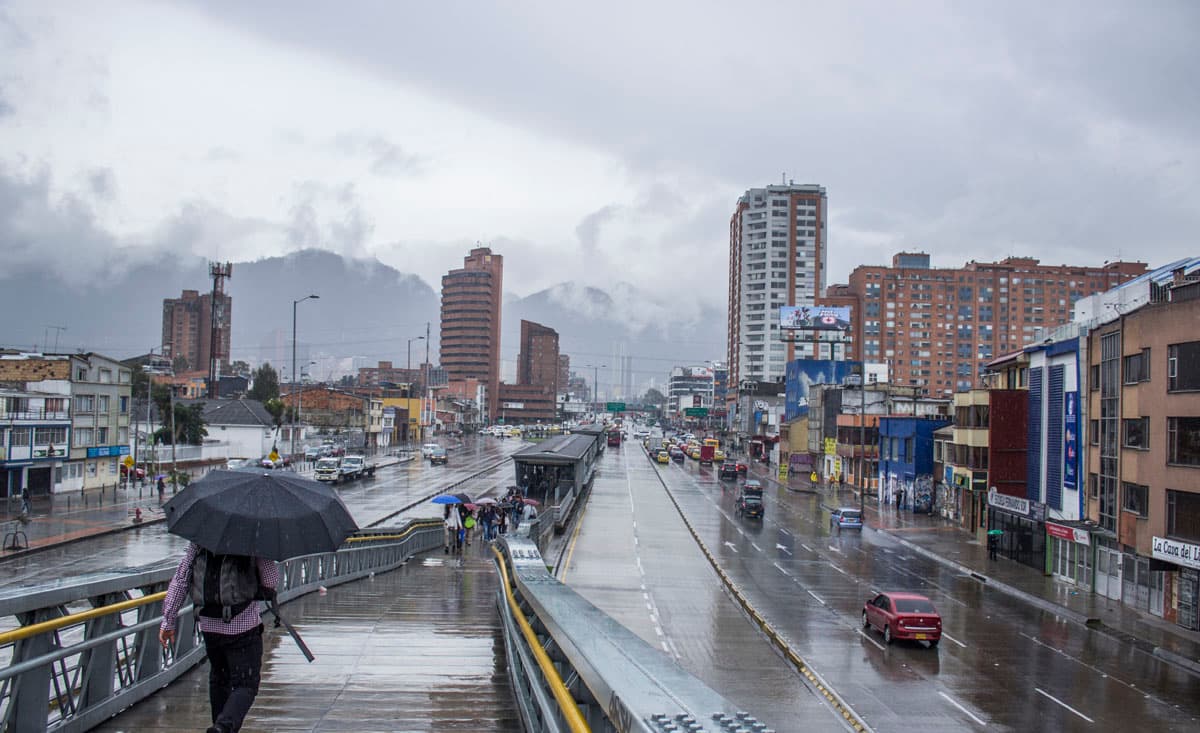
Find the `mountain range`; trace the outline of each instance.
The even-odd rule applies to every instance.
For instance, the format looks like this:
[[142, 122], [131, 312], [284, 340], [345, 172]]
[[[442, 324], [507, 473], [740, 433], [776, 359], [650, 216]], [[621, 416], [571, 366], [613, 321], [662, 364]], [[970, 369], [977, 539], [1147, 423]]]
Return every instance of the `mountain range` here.
[[[437, 362], [439, 291], [415, 275], [403, 273], [378, 261], [349, 259], [324, 250], [306, 250], [283, 256], [235, 264], [225, 288], [232, 298], [232, 358], [256, 364], [268, 361], [290, 373], [293, 303], [313, 293], [320, 298], [295, 304], [298, 363], [317, 362], [306, 372], [318, 379], [329, 379], [384, 360], [403, 367], [411, 356], [413, 366], [424, 361], [428, 323], [430, 360]], [[724, 358], [724, 314], [714, 309], [684, 308], [622, 282], [605, 291], [568, 281], [525, 296], [506, 291], [502, 311], [501, 361], [502, 379], [514, 380], [521, 319], [534, 321], [559, 331], [561, 352], [570, 355], [573, 370], [591, 380], [598, 378], [602, 396], [631, 397], [651, 386], [663, 386], [672, 367]], [[121, 358], [160, 348], [162, 300], [179, 297], [182, 290], [212, 290], [206, 261], [199, 258], [162, 258], [135, 264], [103, 279], [83, 285], [69, 283], [50, 271], [0, 275], [0, 306], [9, 316], [0, 334], [2, 346], [27, 349], [90, 350]], [[620, 388], [622, 357], [629, 357], [631, 394]]]

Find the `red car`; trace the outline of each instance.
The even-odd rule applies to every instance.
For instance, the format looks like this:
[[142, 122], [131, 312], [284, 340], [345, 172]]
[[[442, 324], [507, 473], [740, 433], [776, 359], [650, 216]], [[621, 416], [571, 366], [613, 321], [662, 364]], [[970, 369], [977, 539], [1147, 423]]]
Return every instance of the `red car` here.
[[883, 632], [884, 642], [890, 644], [895, 639], [906, 639], [927, 642], [931, 648], [938, 646], [942, 633], [942, 624], [940, 615], [930, 600], [920, 594], [897, 592], [879, 593], [865, 604], [862, 613], [863, 628], [873, 627]]
[[[134, 467], [134, 478], [139, 481], [145, 479], [146, 473], [145, 469], [140, 466]], [[129, 473], [129, 469], [123, 462], [120, 466], [120, 476], [127, 479]]]

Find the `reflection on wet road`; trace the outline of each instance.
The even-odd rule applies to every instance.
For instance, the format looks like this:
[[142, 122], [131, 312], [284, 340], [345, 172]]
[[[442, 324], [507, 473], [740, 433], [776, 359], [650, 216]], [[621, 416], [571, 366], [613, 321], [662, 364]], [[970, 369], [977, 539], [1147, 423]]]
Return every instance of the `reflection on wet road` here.
[[[764, 617], [787, 636], [793, 648], [825, 678], [870, 726], [877, 730], [945, 730], [980, 727], [1020, 730], [1075, 730], [1100, 725], [1195, 729], [1200, 711], [1197, 680], [1141, 651], [987, 589], [975, 580], [915, 554], [874, 529], [838, 531], [829, 527], [829, 509], [819, 494], [768, 488], [764, 520], [745, 520], [733, 514], [734, 484], [717, 481], [715, 471], [690, 462], [656, 469], [707, 547]], [[862, 605], [871, 595], [881, 590], [914, 591], [931, 597], [943, 617], [945, 636], [940, 648], [930, 649], [918, 641], [885, 645], [879, 633], [862, 629]]]

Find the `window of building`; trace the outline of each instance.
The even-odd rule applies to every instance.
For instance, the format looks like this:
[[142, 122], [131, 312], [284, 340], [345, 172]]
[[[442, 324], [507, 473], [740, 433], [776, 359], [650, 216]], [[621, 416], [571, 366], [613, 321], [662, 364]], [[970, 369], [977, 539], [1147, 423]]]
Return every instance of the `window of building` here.
[[109, 407], [110, 403], [108, 395], [100, 395], [97, 399], [97, 412], [101, 414], [107, 414], [109, 411]]
[[1191, 541], [1200, 541], [1200, 493], [1171, 490], [1169, 488], [1166, 492], [1167, 505], [1166, 510], [1166, 532], [1168, 536], [1179, 539]]
[[1142, 517], [1148, 516], [1149, 502], [1149, 490], [1147, 486], [1125, 482], [1122, 487], [1122, 509], [1127, 512], [1130, 512]]
[[75, 414], [86, 413], [92, 413], [95, 409], [95, 401], [93, 395], [77, 395], [75, 398]]
[[112, 373], [111, 369], [101, 368], [98, 372], [99, 379], [97, 380], [101, 383], [107, 384], [112, 383]]
[[1194, 466], [1200, 466], [1200, 416], [1168, 417], [1167, 435], [1168, 463], [1179, 465]]
[[1089, 368], [1089, 386], [1091, 391], [1095, 391], [1099, 389], [1099, 365], [1091, 365]]
[[34, 441], [36, 445], [59, 446], [65, 446], [67, 435], [67, 430], [64, 426], [60, 428], [37, 428], [35, 431]]
[[108, 427], [99, 427], [97, 430], [97, 445], [108, 445], [109, 429]]
[[15, 447], [18, 446], [29, 446], [31, 437], [31, 428], [20, 427], [11, 429], [11, 445]]
[[1149, 381], [1150, 377], [1150, 349], [1146, 348], [1139, 353], [1124, 357], [1123, 371], [1124, 373], [1124, 382], [1127, 384]]
[[86, 368], [77, 369], [76, 376], [76, 381], [87, 381], [87, 372]]
[[1088, 478], [1088, 486], [1089, 496], [1094, 499], [1098, 497], [1098, 486], [1099, 484], [1098, 475], [1094, 473], [1089, 473]]
[[1123, 419], [1123, 447], [1144, 450], [1149, 449], [1149, 417], [1138, 417], [1140, 418]]
[[1100, 424], [1099, 520], [1100, 526], [1112, 532], [1116, 531], [1119, 448], [1121, 437], [1121, 428], [1119, 412], [1121, 351], [1121, 332], [1114, 332], [1100, 336], [1100, 365], [1098, 376], [1100, 391]]
[[1168, 391], [1177, 391], [1200, 390], [1200, 341], [1170, 345], [1168, 353]]
[[1089, 443], [1092, 445], [1099, 445], [1100, 435], [1099, 420], [1095, 419], [1091, 419], [1089, 422]]
[[76, 428], [74, 431], [75, 446], [81, 447], [85, 447], [94, 445], [94, 434], [92, 428]]

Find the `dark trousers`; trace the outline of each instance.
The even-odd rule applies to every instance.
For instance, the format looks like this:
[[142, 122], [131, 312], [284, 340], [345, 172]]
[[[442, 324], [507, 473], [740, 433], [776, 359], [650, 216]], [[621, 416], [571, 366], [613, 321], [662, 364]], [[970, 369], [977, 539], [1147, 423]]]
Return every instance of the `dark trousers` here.
[[261, 625], [243, 634], [231, 635], [203, 633], [210, 666], [209, 693], [213, 724], [235, 733], [240, 730], [243, 721], [253, 703], [259, 689], [263, 647], [262, 637], [263, 629]]

